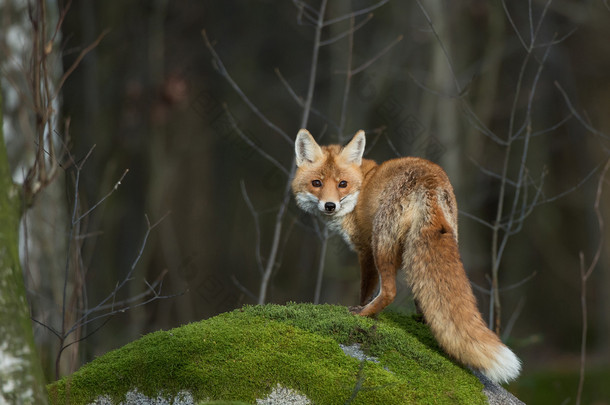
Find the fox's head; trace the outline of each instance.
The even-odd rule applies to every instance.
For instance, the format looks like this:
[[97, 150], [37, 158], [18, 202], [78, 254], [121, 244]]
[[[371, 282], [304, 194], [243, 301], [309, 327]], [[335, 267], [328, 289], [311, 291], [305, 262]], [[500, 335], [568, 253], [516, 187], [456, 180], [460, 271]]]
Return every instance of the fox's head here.
[[339, 145], [319, 146], [307, 130], [301, 129], [297, 135], [295, 143], [296, 161], [297, 169], [292, 186], [298, 206], [309, 213], [331, 216], [342, 216], [352, 211], [356, 205], [363, 178], [361, 167], [363, 154], [365, 146], [365, 133], [361, 130], [356, 133], [351, 141], [344, 148]]

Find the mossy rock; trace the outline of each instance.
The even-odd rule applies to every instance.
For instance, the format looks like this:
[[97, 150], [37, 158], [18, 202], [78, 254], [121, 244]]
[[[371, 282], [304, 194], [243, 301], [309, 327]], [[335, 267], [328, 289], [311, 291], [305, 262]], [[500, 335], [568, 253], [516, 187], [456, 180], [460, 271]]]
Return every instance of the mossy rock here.
[[[189, 324], [172, 330], [155, 332], [98, 358], [71, 375], [48, 385], [50, 404], [90, 404], [103, 396], [107, 404], [125, 402], [126, 394], [135, 391], [151, 398], [173, 398], [180, 393], [188, 393], [197, 403], [256, 403], [257, 399], [267, 398], [278, 385], [296, 392], [316, 404], [468, 404], [487, 403], [480, 381], [468, 370], [448, 359], [438, 347], [428, 328], [410, 316], [389, 312], [381, 314], [377, 320], [351, 315], [345, 307], [326, 305], [299, 304], [250, 306], [203, 321]], [[358, 343], [367, 355], [362, 361], [346, 355], [340, 345], [350, 345]]]

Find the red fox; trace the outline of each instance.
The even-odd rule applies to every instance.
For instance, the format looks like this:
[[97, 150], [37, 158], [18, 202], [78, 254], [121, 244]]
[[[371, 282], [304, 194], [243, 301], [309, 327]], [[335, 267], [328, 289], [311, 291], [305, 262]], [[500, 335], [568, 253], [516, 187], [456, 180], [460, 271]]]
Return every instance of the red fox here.
[[394, 300], [396, 292], [396, 273], [399, 268], [403, 270], [416, 302], [437, 341], [448, 354], [463, 364], [480, 371], [490, 379], [499, 383], [516, 379], [522, 364], [512, 351], [502, 343], [496, 334], [487, 328], [478, 309], [458, 251], [457, 218], [457, 205], [453, 190], [446, 174], [438, 165], [421, 158], [407, 157], [389, 160], [379, 165], [372, 160], [364, 159], [365, 132], [360, 130], [344, 148], [339, 145], [319, 146], [307, 130], [301, 129], [297, 135], [295, 145], [297, 170], [292, 183], [292, 189], [298, 206], [307, 212], [319, 215], [327, 220], [330, 228], [340, 233], [351, 248], [357, 252], [361, 268], [360, 306], [349, 308], [354, 313], [366, 316], [375, 316]]

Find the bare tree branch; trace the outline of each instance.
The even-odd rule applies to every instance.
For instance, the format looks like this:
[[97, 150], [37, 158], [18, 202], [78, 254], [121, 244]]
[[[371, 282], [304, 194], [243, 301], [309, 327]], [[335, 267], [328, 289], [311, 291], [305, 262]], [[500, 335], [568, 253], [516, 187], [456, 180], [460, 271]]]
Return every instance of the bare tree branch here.
[[[280, 81], [284, 86], [288, 92], [298, 105], [302, 108], [304, 107], [304, 101], [302, 97], [297, 94], [289, 83], [284, 77], [281, 72], [277, 67], [275, 70], [274, 70]], [[339, 128], [339, 125], [322, 113], [317, 109], [312, 106], [311, 110], [312, 114], [317, 116], [333, 127], [337, 129]]]
[[424, 16], [444, 55], [451, 73], [452, 78], [454, 82], [456, 90], [458, 94], [462, 93], [462, 89], [458, 81], [453, 65], [452, 60], [449, 53], [439, 35], [431, 19], [426, 10], [422, 4], [420, 0], [417, 0], [417, 3]]
[[492, 230], [495, 228], [495, 225], [489, 222], [484, 220], [479, 217], [464, 211], [460, 210], [459, 209], [459, 214], [464, 216], [477, 222], [482, 225]]
[[118, 188], [129, 171], [129, 169], [125, 169], [119, 179], [114, 185], [111, 190], [90, 208], [76, 219], [76, 223], [80, 221], [87, 216], [109, 198]]
[[241, 98], [244, 102], [259, 118], [264, 123], [278, 134], [287, 142], [292, 145], [293, 141], [291, 137], [287, 135], [284, 131], [268, 119], [254, 104], [244, 93], [228, 72], [218, 54], [208, 38], [206, 31], [202, 30], [202, 35], [205, 43], [213, 58], [216, 67], [219, 72], [229, 83], [234, 90]]
[[345, 126], [347, 117], [347, 109], [353, 74], [352, 65], [353, 58], [354, 34], [355, 17], [353, 15], [350, 19], [350, 28], [348, 37], [347, 68], [342, 101], [340, 115], [338, 137], [342, 143], [345, 130]]
[[[286, 184], [284, 191], [283, 199], [276, 215], [272, 240], [265, 270], [260, 285], [258, 297], [258, 303], [263, 304], [266, 299], [269, 282], [276, 263], [282, 230], [282, 224], [288, 203], [290, 199], [290, 179]], [[311, 109], [316, 78], [318, 58], [320, 48], [321, 32], [323, 28], [324, 18], [326, 10], [327, 0], [322, 0], [318, 14], [318, 19], [315, 32], [312, 54], [308, 88], [303, 110], [301, 122], [301, 129], [307, 127], [308, 120]], [[296, 169], [294, 159], [289, 177], [292, 178]]]
[[[145, 217], [147, 225], [147, 229], [144, 236], [137, 254], [124, 278], [116, 284], [115, 288], [102, 300], [94, 307], [88, 310], [85, 314], [78, 318], [74, 324], [64, 335], [67, 336], [73, 332], [81, 325], [92, 322], [97, 319], [117, 313], [126, 311], [128, 309], [124, 308], [118, 310], [114, 310], [109, 313], [89, 319], [89, 315], [97, 311], [108, 302], [112, 300], [112, 304], [111, 308], [115, 308], [117, 304], [116, 297], [118, 292], [124, 287], [126, 283], [132, 280], [132, 276], [135, 269], [141, 258], [147, 243], [148, 238], [150, 234], [159, 224], [163, 220], [170, 214], [168, 212], [153, 224], [151, 224], [147, 215]], [[143, 305], [141, 303], [132, 308]], [[158, 296], [152, 298], [157, 300]], [[152, 301], [149, 300], [144, 302], [147, 303]]]
[[[305, 98], [301, 122], [300, 128], [306, 128], [311, 110], [316, 79], [320, 46], [322, 31], [325, 22], [324, 17], [326, 10], [327, 0], [322, 0], [321, 4], [314, 36], [314, 43], [311, 60], [310, 69], [310, 74], [308, 84], [307, 93]], [[292, 138], [291, 143], [292, 145]]]
[[256, 301], [259, 298], [239, 282], [235, 275], [232, 275], [231, 278], [232, 281], [238, 289], [251, 299]]
[[351, 73], [353, 75], [360, 73], [366, 69], [374, 63], [388, 52], [397, 44], [403, 39], [403, 35], [399, 35], [397, 38], [384, 48], [376, 55], [363, 64], [352, 70]]
[[502, 0], [502, 5], [504, 9], [505, 14], [515, 33], [520, 42], [524, 49], [528, 50], [529, 48], [522, 36], [514, 21], [510, 12], [509, 11], [505, 0]]
[[256, 237], [255, 242], [255, 253], [257, 264], [259, 271], [262, 275], [264, 271], [264, 267], [263, 262], [261, 256], [261, 233], [259, 220], [259, 216], [254, 207], [249, 197], [243, 180], [241, 180], [240, 184], [242, 195], [250, 212], [252, 216], [254, 221]]
[[253, 149], [287, 176], [290, 175], [289, 171], [279, 162], [274, 158], [257, 145], [248, 137], [244, 133], [238, 125], [237, 122], [225, 103], [223, 103], [223, 107], [230, 121], [232, 126], [243, 141], [249, 145]]
[[319, 17], [319, 10], [316, 9], [307, 3], [303, 1], [297, 0], [292, 0], [295, 5], [298, 9], [303, 9], [308, 11], [312, 16], [316, 18], [316, 22]]
[[352, 37], [354, 33], [365, 25], [373, 18], [373, 14], [371, 13], [361, 22], [357, 25], [354, 25], [353, 21], [355, 17], [352, 15], [350, 19], [352, 22], [349, 29], [327, 40], [321, 41], [320, 46], [326, 46], [332, 44], [348, 36]]
[[[83, 311], [90, 313], [115, 309], [117, 307], [127, 307], [135, 302], [137, 302], [151, 295], [159, 296], [163, 281], [165, 277], [168, 273], [168, 269], [164, 269], [159, 275], [152, 284], [148, 283], [145, 279], [144, 281], [148, 289], [148, 290], [136, 295], [120, 301], [113, 301], [113, 303], [105, 305], [97, 306], [93, 309], [89, 311]], [[157, 287], [159, 287], [159, 291], [157, 291]]]
[[582, 320], [580, 364], [579, 382], [576, 399], [576, 404], [580, 405], [581, 401], [584, 384], [587, 346], [588, 323], [587, 292], [587, 282], [599, 262], [603, 250], [604, 242], [603, 234], [604, 232], [604, 220], [600, 208], [600, 203], [605, 179], [607, 173], [610, 168], [610, 160], [608, 160], [603, 169], [598, 182], [594, 206], [594, 210], [597, 218], [599, 234], [598, 244], [592, 259], [588, 267], [585, 266], [585, 261], [584, 252], [581, 251], [579, 255], [580, 263], [581, 295], [581, 308]]
[[590, 132], [606, 140], [610, 139], [608, 135], [600, 131], [595, 128], [586, 120], [582, 116], [574, 107], [567, 94], [561, 85], [556, 81], [554, 83], [562, 95], [565, 101], [567, 106], [572, 114], [585, 129]]
[[65, 72], [57, 85], [56, 92], [52, 99], [56, 99], [68, 78], [80, 64], [84, 57], [90, 52], [97, 47], [102, 40], [110, 31], [109, 29], [106, 29], [98, 36], [96, 40], [80, 52], [80, 53], [76, 59]]
[[319, 17], [318, 9], [317, 10], [308, 4], [302, 1], [297, 0], [293, 0], [293, 4], [296, 6], [299, 11], [297, 18], [297, 22], [301, 25], [303, 25], [302, 21], [303, 15], [310, 23], [315, 25]]
[[502, 341], [506, 341], [510, 335], [514, 326], [522, 311], [525, 306], [525, 301], [526, 301], [525, 297], [521, 297], [513, 313], [507, 322], [502, 335]]
[[342, 21], [355, 17], [366, 14], [368, 14], [378, 8], [386, 4], [390, 0], [383, 0], [369, 7], [358, 10], [354, 12], [343, 15], [336, 18], [327, 20], [328, 21], [323, 22], [323, 26], [328, 26], [336, 23]]
[[329, 236], [328, 227], [324, 225], [322, 237], [321, 249], [318, 261], [318, 267], [314, 297], [313, 304], [319, 304], [320, 300], [321, 291], [323, 278], [323, 273], [325, 265], [325, 261], [328, 243]]
[[463, 102], [461, 105], [466, 114], [465, 114], [471, 125], [484, 135], [491, 139], [496, 143], [501, 146], [507, 146], [508, 142], [502, 139], [498, 136], [484, 124], [474, 112], [470, 106], [467, 102]]

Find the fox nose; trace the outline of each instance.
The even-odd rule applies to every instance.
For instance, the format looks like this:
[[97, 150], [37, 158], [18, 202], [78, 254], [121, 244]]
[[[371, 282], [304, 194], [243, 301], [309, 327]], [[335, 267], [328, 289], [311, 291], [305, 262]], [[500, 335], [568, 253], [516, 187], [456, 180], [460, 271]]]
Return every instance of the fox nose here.
[[324, 206], [326, 212], [334, 212], [336, 207], [335, 203], [331, 202], [326, 202]]

